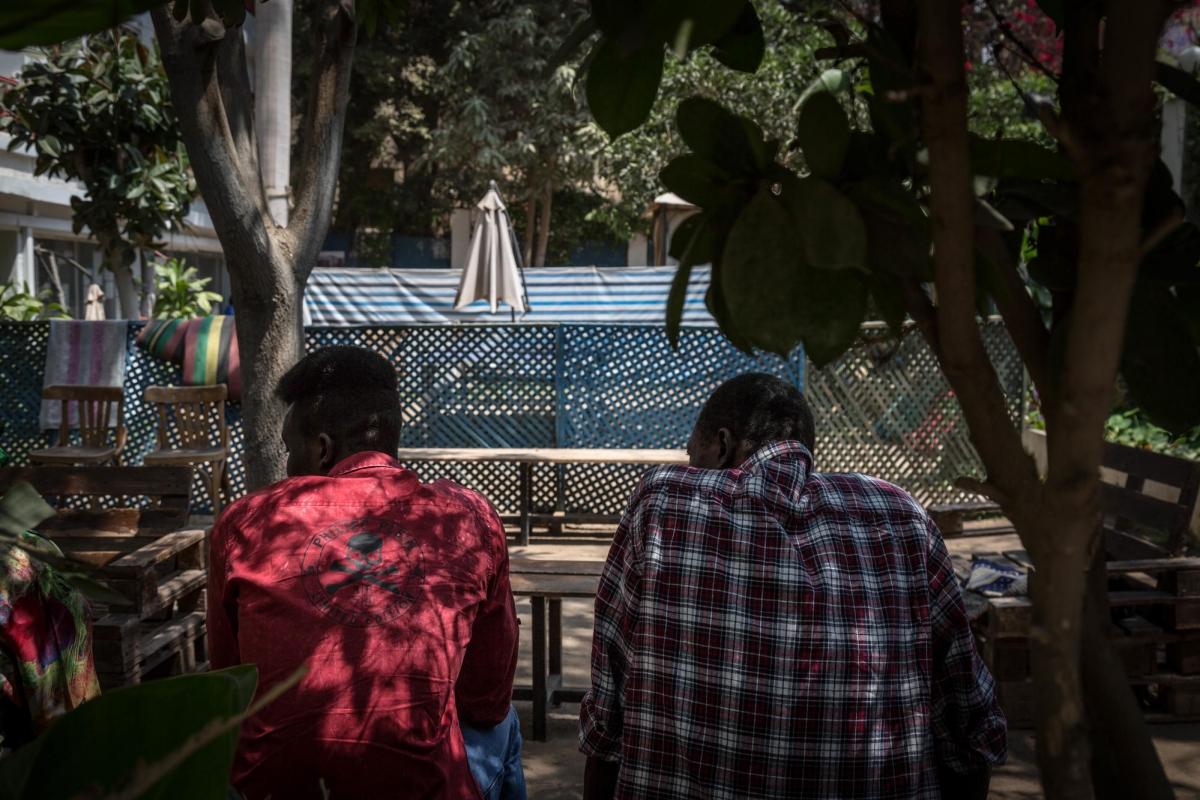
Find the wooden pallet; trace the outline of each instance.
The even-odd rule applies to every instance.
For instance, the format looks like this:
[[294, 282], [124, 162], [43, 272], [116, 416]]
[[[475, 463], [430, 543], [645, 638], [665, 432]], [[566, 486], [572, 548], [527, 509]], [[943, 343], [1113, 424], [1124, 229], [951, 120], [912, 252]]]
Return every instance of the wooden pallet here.
[[[111, 689], [152, 678], [194, 671], [204, 666], [207, 657], [205, 643], [206, 532], [202, 530], [181, 530], [187, 521], [192, 471], [185, 467], [125, 468], [40, 467], [0, 470], [0, 488], [18, 480], [28, 481], [60, 506], [56, 515], [38, 526], [38, 530], [57, 544], [68, 556], [95, 565], [98, 578], [126, 599], [103, 606], [94, 606], [93, 638], [95, 661], [102, 688]], [[147, 507], [102, 508], [107, 503], [137, 496], [154, 499]]]
[[[1124, 664], [1131, 686], [1139, 687], [1139, 698], [1156, 719], [1190, 719], [1200, 715], [1200, 558], [1168, 558], [1108, 562], [1108, 567], [1113, 624], [1109, 635]], [[989, 598], [987, 613], [975, 625], [979, 650], [997, 682], [998, 694], [1012, 727], [1024, 727], [1033, 724], [1033, 690], [1031, 681], [1029, 635], [1032, 622], [1032, 603], [1029, 598]], [[1024, 552], [986, 555], [990, 558], [1001, 557], [1018, 566], [1031, 568]]]

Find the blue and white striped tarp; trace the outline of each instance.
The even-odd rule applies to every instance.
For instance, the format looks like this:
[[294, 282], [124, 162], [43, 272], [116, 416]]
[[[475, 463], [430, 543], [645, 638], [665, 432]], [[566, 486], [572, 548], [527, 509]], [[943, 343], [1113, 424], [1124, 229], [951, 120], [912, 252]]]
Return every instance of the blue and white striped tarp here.
[[[453, 305], [462, 270], [452, 269], [317, 269], [310, 276], [304, 298], [305, 325], [327, 326], [488, 323], [509, 323], [512, 319], [511, 310], [504, 305], [493, 315], [482, 301], [456, 312]], [[533, 268], [524, 270], [530, 310], [517, 321], [532, 323], [560, 323], [653, 324], [665, 321], [665, 305], [675, 266], [610, 268], [580, 267]], [[682, 322], [691, 326], [711, 326], [715, 323], [705, 307], [704, 298], [710, 279], [710, 268], [706, 266], [693, 269]]]

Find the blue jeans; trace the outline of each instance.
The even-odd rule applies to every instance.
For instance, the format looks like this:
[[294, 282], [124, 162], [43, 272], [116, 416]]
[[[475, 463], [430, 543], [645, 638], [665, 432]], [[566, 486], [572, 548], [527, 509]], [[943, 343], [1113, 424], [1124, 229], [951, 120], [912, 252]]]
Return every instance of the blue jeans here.
[[461, 726], [467, 752], [469, 767], [479, 786], [484, 800], [526, 800], [527, 796], [521, 760], [522, 741], [516, 709], [510, 706], [509, 714], [499, 725], [490, 729], [473, 727], [466, 724]]

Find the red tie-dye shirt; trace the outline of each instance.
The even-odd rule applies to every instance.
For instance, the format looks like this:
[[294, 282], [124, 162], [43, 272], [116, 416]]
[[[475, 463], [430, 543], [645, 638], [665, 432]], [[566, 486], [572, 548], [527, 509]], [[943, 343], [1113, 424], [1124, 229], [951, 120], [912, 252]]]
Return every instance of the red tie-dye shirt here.
[[386, 454], [366, 451], [344, 460], [326, 477], [293, 477], [231, 504], [212, 532], [208, 622], [210, 654], [214, 669], [247, 662], [258, 665], [260, 691], [279, 682], [307, 663], [309, 672], [298, 685], [244, 724], [232, 781], [249, 798], [292, 798], [320, 797], [322, 784], [334, 797], [470, 798], [479, 796], [467, 762], [458, 720], [492, 726], [505, 718], [510, 702], [518, 639], [503, 526], [492, 507], [476, 493], [445, 480], [425, 485]]

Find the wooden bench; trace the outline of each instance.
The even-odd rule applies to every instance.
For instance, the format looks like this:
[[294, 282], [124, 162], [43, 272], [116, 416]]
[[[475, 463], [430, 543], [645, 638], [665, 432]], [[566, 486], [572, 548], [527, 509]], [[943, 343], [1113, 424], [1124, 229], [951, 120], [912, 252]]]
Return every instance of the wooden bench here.
[[[1110, 558], [1116, 560], [1151, 559], [1182, 555], [1187, 547], [1188, 532], [1200, 490], [1200, 463], [1130, 447], [1109, 443], [1105, 448], [1102, 464], [1101, 500], [1104, 513], [1105, 546]], [[1178, 495], [1175, 500], [1161, 499], [1162, 493]]]
[[513, 698], [519, 700], [531, 700], [533, 704], [533, 723], [532, 740], [546, 741], [548, 707], [563, 702], [580, 702], [586, 692], [585, 688], [563, 686], [562, 680], [562, 599], [567, 598], [594, 598], [603, 564], [599, 561], [538, 560], [513, 556], [510, 560], [510, 580], [514, 597], [530, 597], [532, 612], [532, 685], [528, 687], [514, 687]]
[[[104, 689], [114, 688], [152, 677], [192, 671], [202, 666], [205, 656], [206, 532], [186, 529], [193, 471], [187, 467], [31, 467], [0, 469], [0, 493], [17, 481], [27, 481], [58, 509], [57, 514], [38, 526], [38, 531], [54, 542], [70, 557], [96, 566], [98, 578], [125, 598], [123, 603], [94, 607], [94, 648], [97, 671]], [[151, 505], [99, 508], [101, 499], [126, 503], [136, 498], [140, 503], [150, 498]]]
[[413, 448], [399, 450], [397, 458], [407, 465], [423, 462], [480, 463], [484, 462], [517, 464], [519, 474], [519, 510], [517, 520], [519, 524], [518, 544], [528, 545], [532, 526], [535, 521], [557, 527], [565, 521], [594, 522], [615, 522], [617, 518], [610, 515], [566, 515], [562, 510], [564, 503], [564, 488], [560, 479], [557, 492], [559, 511], [553, 514], [535, 514], [532, 509], [533, 497], [532, 471], [535, 465], [552, 465], [560, 468], [575, 464], [617, 464], [640, 465], [647, 467], [664, 464], [687, 464], [687, 451], [667, 449], [640, 449], [522, 448], [468, 448], [462, 449]]

